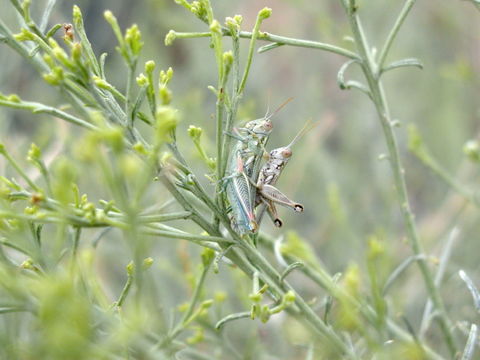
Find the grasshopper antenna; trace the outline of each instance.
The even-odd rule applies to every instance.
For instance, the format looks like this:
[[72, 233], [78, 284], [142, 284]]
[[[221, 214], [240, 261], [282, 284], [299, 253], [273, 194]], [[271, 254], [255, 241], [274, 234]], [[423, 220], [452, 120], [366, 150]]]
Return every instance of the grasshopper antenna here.
[[265, 119], [269, 120], [270, 119], [274, 116], [286, 105], [291, 101], [293, 100], [293, 97], [290, 97], [279, 106], [274, 112], [269, 115], [268, 116], [268, 111], [267, 109], [267, 114], [265, 115]]
[[269, 114], [268, 116], [270, 109], [270, 104], [271, 94], [269, 90], [267, 98], [267, 107], [266, 114], [265, 112], [264, 118], [268, 118]]
[[284, 147], [289, 148], [290, 148], [302, 137], [320, 123], [319, 121], [313, 123], [311, 119], [308, 119], [303, 127], [295, 136], [291, 143]]

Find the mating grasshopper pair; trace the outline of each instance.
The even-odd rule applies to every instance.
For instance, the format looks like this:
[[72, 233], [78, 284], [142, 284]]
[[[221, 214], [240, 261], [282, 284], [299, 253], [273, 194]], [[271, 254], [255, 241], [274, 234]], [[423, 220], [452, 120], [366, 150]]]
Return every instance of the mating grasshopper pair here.
[[[258, 230], [258, 226], [266, 210], [273, 222], [278, 227], [282, 226], [282, 222], [277, 216], [276, 204], [292, 208], [298, 212], [303, 211], [303, 206], [291, 200], [274, 186], [292, 154], [291, 148], [305, 131], [305, 126], [289, 145], [273, 150], [269, 153], [267, 162], [260, 168], [262, 157], [266, 153], [265, 146], [273, 127], [271, 119], [290, 99], [273, 113], [262, 118], [250, 121], [242, 128], [236, 129], [236, 134], [229, 134], [237, 140], [232, 149], [228, 165], [229, 172], [224, 180], [228, 181], [226, 185], [226, 194], [231, 206], [231, 219], [233, 228], [240, 234], [254, 233]], [[254, 210], [260, 206], [256, 217]]]

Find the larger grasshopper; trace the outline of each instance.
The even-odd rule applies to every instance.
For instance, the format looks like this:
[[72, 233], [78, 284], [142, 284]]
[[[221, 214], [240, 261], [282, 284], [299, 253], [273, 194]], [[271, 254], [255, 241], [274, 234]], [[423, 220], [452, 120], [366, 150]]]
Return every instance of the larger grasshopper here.
[[226, 178], [226, 194], [231, 207], [231, 217], [232, 227], [241, 235], [249, 232], [254, 233], [257, 231], [258, 227], [254, 212], [254, 208], [256, 191], [254, 179], [258, 178], [261, 162], [268, 137], [274, 127], [270, 119], [291, 99], [289, 99], [270, 115], [268, 113], [262, 118], [250, 121], [242, 128], [236, 129], [234, 134], [228, 134], [237, 140], [232, 149], [228, 162], [228, 172]]
[[292, 155], [292, 147], [301, 137], [315, 125], [308, 121], [305, 125], [288, 145], [270, 151], [268, 160], [263, 166], [260, 171], [256, 186], [257, 189], [255, 201], [255, 207], [259, 207], [257, 211], [256, 222], [260, 223], [266, 210], [276, 227], [282, 227], [282, 222], [278, 216], [275, 204], [277, 204], [291, 208], [298, 212], [304, 211], [303, 205], [291, 200], [274, 186]]

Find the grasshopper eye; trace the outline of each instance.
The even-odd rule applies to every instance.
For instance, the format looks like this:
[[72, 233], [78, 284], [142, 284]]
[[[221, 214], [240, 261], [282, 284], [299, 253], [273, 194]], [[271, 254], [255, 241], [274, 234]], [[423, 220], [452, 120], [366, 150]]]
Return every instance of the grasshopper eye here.
[[291, 157], [292, 156], [292, 152], [291, 149], [287, 149], [289, 148], [285, 149], [282, 151], [282, 155], [287, 158]]
[[269, 121], [266, 121], [263, 126], [265, 130], [271, 130], [273, 128], [273, 124]]

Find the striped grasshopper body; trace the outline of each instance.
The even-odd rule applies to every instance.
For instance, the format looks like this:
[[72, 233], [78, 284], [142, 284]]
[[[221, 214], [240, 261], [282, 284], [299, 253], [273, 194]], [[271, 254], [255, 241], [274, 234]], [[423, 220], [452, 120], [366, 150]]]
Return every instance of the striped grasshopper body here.
[[292, 147], [301, 137], [306, 132], [311, 129], [312, 125], [308, 121], [305, 125], [288, 145], [270, 151], [268, 160], [263, 166], [260, 171], [256, 186], [257, 189], [255, 201], [255, 207], [259, 207], [256, 219], [258, 224], [260, 223], [266, 210], [276, 227], [281, 227], [283, 223], [278, 217], [275, 204], [277, 204], [291, 208], [298, 212], [302, 212], [304, 209], [302, 205], [291, 200], [274, 186], [282, 172], [292, 155]]
[[268, 137], [272, 129], [272, 124], [269, 116], [262, 119], [253, 120], [247, 123], [244, 128], [237, 129], [237, 141], [232, 149], [230, 158], [228, 164], [228, 171], [226, 189], [227, 198], [231, 206], [231, 219], [232, 225], [235, 231], [242, 235], [248, 232], [255, 233], [258, 227], [254, 213], [255, 189], [250, 180], [257, 178], [260, 167], [260, 163]]

